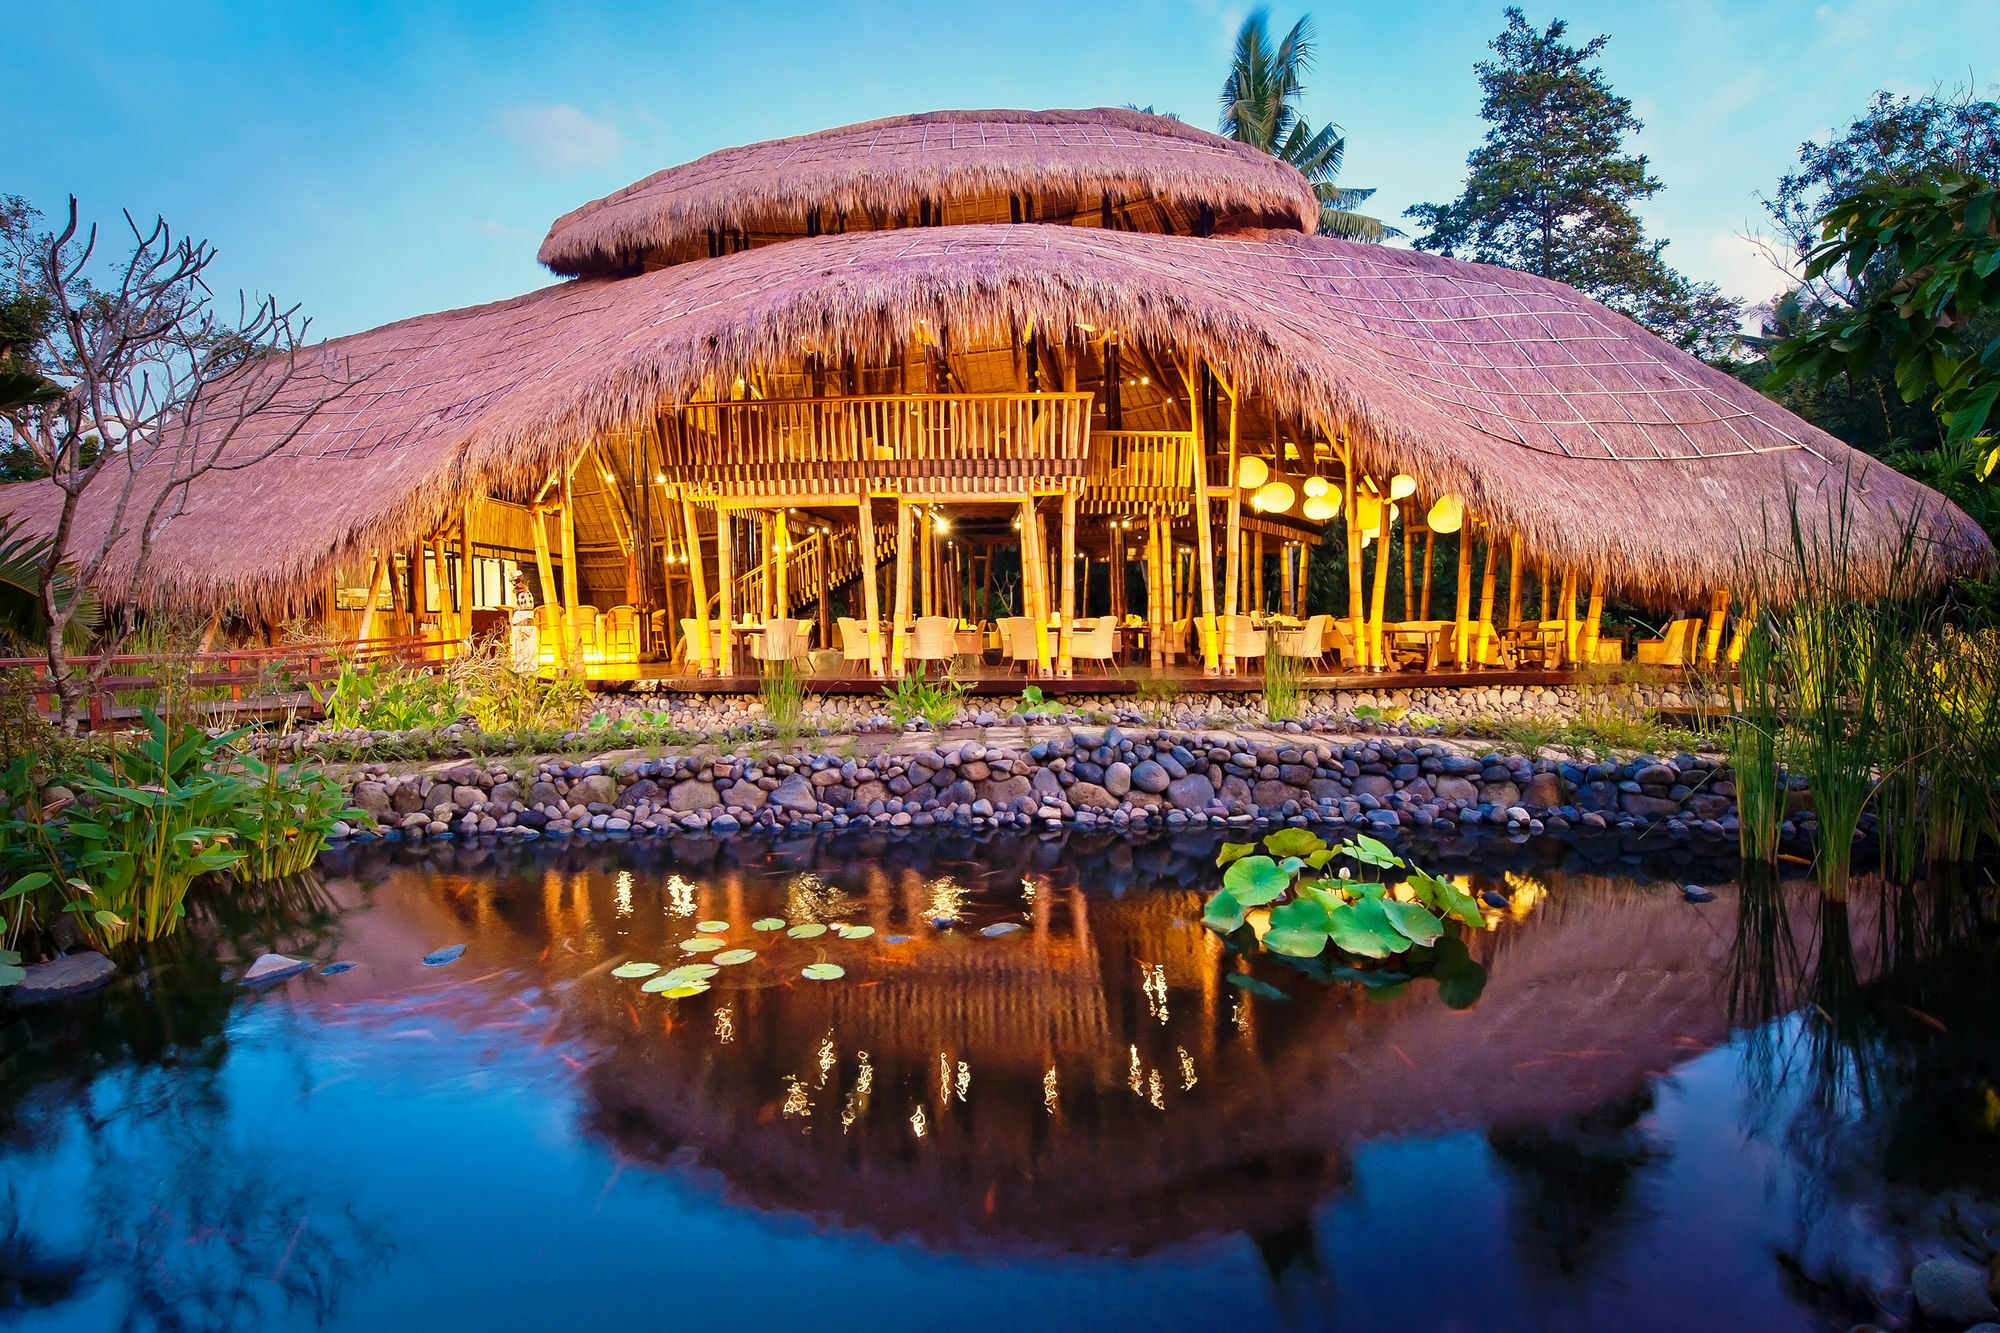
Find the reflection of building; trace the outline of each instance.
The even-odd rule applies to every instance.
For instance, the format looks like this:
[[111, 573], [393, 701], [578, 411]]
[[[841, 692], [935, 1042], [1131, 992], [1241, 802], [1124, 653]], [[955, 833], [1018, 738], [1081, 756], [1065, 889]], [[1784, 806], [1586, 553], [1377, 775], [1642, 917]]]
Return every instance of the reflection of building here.
[[[908, 842], [864, 855], [849, 841], [796, 845], [779, 868], [744, 861], [745, 842], [695, 860], [646, 862], [657, 850], [575, 851], [471, 876], [444, 872], [375, 899], [377, 914], [453, 904], [487, 966], [515, 966], [561, 989], [566, 1047], [581, 1065], [588, 1127], [628, 1159], [706, 1167], [741, 1202], [955, 1249], [1017, 1244], [1069, 1252], [1149, 1251], [1209, 1232], [1286, 1233], [1341, 1185], [1351, 1147], [1373, 1137], [1464, 1128], [1520, 1134], [1631, 1103], [1654, 1076], [1725, 1037], [1734, 894], [1697, 910], [1669, 888], [1541, 870], [1533, 877], [1544, 896], [1526, 916], [1473, 939], [1492, 976], [1479, 1005], [1463, 1014], [1443, 1009], [1427, 981], [1392, 999], [1288, 980], [1270, 963], [1257, 970], [1293, 992], [1288, 1003], [1248, 998], [1224, 979], [1234, 961], [1196, 924], [1200, 859], [1075, 839], [1052, 874], [1039, 843], [994, 841], [927, 865]], [[764, 956], [692, 1001], [662, 1002], [604, 974], [613, 957], [677, 958], [673, 943], [711, 916], [741, 925], [764, 913], [835, 917], [876, 927], [870, 941], [763, 942]], [[946, 904], [973, 927], [1012, 919], [1024, 929], [996, 939], [922, 924]], [[850, 969], [838, 983], [798, 981], [797, 966], [823, 954]], [[1136, 863], [1133, 892], [1115, 899], [1088, 890]]]

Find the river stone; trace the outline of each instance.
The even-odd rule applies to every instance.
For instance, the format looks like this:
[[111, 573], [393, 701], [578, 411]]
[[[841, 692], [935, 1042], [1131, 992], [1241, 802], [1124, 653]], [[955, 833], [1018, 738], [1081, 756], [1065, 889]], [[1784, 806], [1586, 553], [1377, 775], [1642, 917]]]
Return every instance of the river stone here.
[[1482, 801], [1502, 808], [1518, 804], [1521, 798], [1520, 788], [1511, 781], [1496, 781], [1487, 783], [1481, 790], [1480, 797]]
[[1102, 786], [1079, 780], [1068, 789], [1067, 797], [1074, 808], [1115, 809], [1120, 805], [1119, 799]]
[[489, 803], [504, 809], [523, 798], [520, 785], [512, 781], [503, 781], [493, 787], [487, 799]]
[[1480, 797], [1477, 786], [1467, 778], [1454, 776], [1446, 776], [1439, 779], [1436, 786], [1436, 795], [1439, 800], [1467, 804], [1476, 803]]
[[1521, 793], [1521, 804], [1531, 811], [1554, 808], [1562, 804], [1561, 778], [1554, 772], [1537, 773], [1531, 778]]
[[1365, 775], [1353, 780], [1352, 791], [1357, 795], [1365, 794], [1373, 796], [1380, 800], [1386, 800], [1395, 790], [1392, 780], [1385, 776], [1377, 775]]
[[295, 975], [310, 968], [312, 963], [279, 954], [265, 954], [255, 960], [239, 979], [244, 985], [262, 985]]
[[480, 787], [469, 785], [457, 785], [452, 788], [452, 803], [459, 811], [467, 810], [487, 800], [487, 791]]
[[1734, 807], [1734, 803], [1729, 797], [1711, 793], [1697, 793], [1688, 799], [1686, 803], [1689, 811], [1695, 818], [1707, 820], [1724, 818]]
[[618, 791], [615, 779], [605, 774], [595, 774], [583, 778], [573, 783], [567, 798], [572, 805], [583, 805], [598, 804], [615, 805], [618, 799]]
[[355, 807], [362, 810], [378, 821], [390, 812], [389, 793], [384, 783], [373, 781], [365, 781], [356, 784], [350, 796], [350, 803]]
[[887, 801], [889, 794], [887, 786], [879, 781], [870, 780], [861, 782], [856, 788], [851, 803], [864, 808], [877, 801]]
[[762, 808], [768, 799], [765, 791], [755, 783], [747, 780], [738, 780], [721, 791], [722, 804], [753, 810]]
[[1063, 794], [1063, 788], [1060, 780], [1054, 771], [1048, 768], [1036, 769], [1031, 782], [1031, 790], [1037, 796], [1044, 799], [1060, 799]]
[[[658, 805], [664, 796], [658, 784], [649, 778], [641, 778], [622, 791], [616, 803], [629, 808], [635, 806], [642, 800]], [[494, 800], [498, 801], [500, 788], [495, 787]]]
[[1105, 771], [1103, 786], [1105, 790], [1115, 797], [1124, 797], [1133, 787], [1133, 771], [1131, 766], [1120, 759], [1109, 764]]
[[1205, 774], [1194, 773], [1186, 777], [1172, 781], [1166, 790], [1166, 798], [1174, 808], [1182, 810], [1202, 810], [1215, 798], [1214, 786]]
[[1670, 799], [1638, 793], [1626, 793], [1621, 800], [1621, 806], [1627, 813], [1649, 817], [1669, 817], [1679, 813], [1679, 805]]
[[1028, 795], [1032, 786], [1026, 777], [1016, 774], [1003, 779], [991, 779], [978, 785], [979, 797], [992, 801], [996, 807]]
[[1614, 811], [1618, 808], [1620, 793], [1616, 783], [1601, 779], [1585, 783], [1578, 791], [1575, 802], [1579, 809], [1588, 812], [1605, 812]]
[[1283, 782], [1275, 779], [1265, 779], [1256, 783], [1252, 791], [1252, 801], [1268, 813], [1288, 801], [1299, 799], [1303, 793]]
[[714, 786], [710, 783], [691, 778], [675, 784], [668, 792], [668, 807], [678, 813], [686, 813], [707, 810], [723, 804]]
[[819, 801], [811, 784], [803, 775], [795, 773], [784, 778], [769, 796], [770, 802], [779, 808], [798, 813], [813, 813], [818, 809]]
[[561, 797], [554, 785], [546, 781], [537, 781], [530, 786], [525, 802], [530, 806], [541, 805], [554, 805], [561, 801]]
[[1163, 766], [1149, 758], [1132, 767], [1131, 778], [1132, 786], [1141, 791], [1157, 794], [1167, 792], [1174, 781]]
[[117, 965], [100, 953], [85, 951], [25, 967], [26, 977], [6, 992], [18, 1003], [35, 1003], [85, 993], [107, 985], [118, 973]]
[[1954, 1324], [1970, 1324], [2000, 1314], [1989, 1294], [1986, 1270], [1957, 1258], [1936, 1258], [1919, 1263], [1911, 1272], [1911, 1291], [1926, 1317]]
[[415, 783], [405, 783], [394, 790], [390, 795], [390, 806], [395, 813], [407, 815], [419, 812], [423, 809], [423, 802]]

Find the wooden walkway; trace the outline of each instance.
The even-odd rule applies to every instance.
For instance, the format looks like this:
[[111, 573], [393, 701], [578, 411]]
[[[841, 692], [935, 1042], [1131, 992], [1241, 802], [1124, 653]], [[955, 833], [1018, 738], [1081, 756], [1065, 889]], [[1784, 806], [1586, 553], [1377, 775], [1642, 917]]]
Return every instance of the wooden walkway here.
[[[1085, 673], [1066, 679], [1028, 677], [1019, 672], [989, 666], [958, 673], [955, 678], [971, 684], [971, 695], [981, 697], [1013, 697], [1030, 684], [1038, 686], [1046, 697], [1136, 694], [1144, 682], [1169, 681], [1189, 693], [1257, 693], [1263, 690], [1262, 675], [1206, 676], [1199, 667], [1175, 666], [1156, 672], [1148, 668]], [[1314, 690], [1446, 689], [1497, 686], [1546, 686], [1576, 684], [1582, 674], [1572, 670], [1445, 669], [1301, 675], [1300, 688]], [[650, 690], [694, 694], [756, 694], [762, 683], [757, 675], [718, 677], [689, 676], [674, 666], [642, 664], [630, 678], [590, 680], [591, 688], [608, 693], [628, 691], [642, 685]], [[810, 676], [807, 689], [826, 695], [879, 695], [886, 682], [866, 675]]]

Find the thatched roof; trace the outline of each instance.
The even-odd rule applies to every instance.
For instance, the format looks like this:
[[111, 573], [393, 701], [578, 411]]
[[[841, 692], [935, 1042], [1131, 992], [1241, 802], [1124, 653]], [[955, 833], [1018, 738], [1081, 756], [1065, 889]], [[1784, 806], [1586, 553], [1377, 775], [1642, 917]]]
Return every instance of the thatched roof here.
[[551, 226], [539, 260], [562, 275], [610, 275], [711, 255], [710, 234], [725, 251], [789, 237], [917, 225], [927, 208], [943, 223], [1008, 221], [1024, 195], [1037, 218], [1097, 223], [1105, 206], [1120, 229], [1189, 231], [1201, 222], [1315, 228], [1319, 204], [1302, 174], [1265, 153], [1174, 120], [1133, 110], [945, 111], [897, 117], [721, 151], [663, 171], [567, 214]]
[[[1501, 532], [1522, 534], [1529, 552], [1638, 593], [1685, 598], [1738, 582], [1741, 549], [1779, 589], [1784, 564], [1765, 545], [1765, 523], [1782, 532], [1790, 493], [1809, 523], [1824, 526], [1829, 497], [1848, 491], [1856, 563], [1879, 574], [1913, 515], [1923, 527], [1925, 569], [1935, 577], [1990, 568], [1994, 551], [1977, 525], [1934, 492], [1864, 456], [1574, 290], [1515, 271], [1285, 231], [1198, 238], [1062, 227], [987, 225], [825, 235], [616, 280], [577, 279], [503, 302], [416, 318], [336, 341], [331, 351], [372, 378], [262, 465], [207, 479], [160, 544], [147, 595], [207, 604], [229, 597], [293, 606], [314, 594], [332, 561], [421, 534], [486, 484], [530, 489], [592, 439], [759, 367], [796, 364], [805, 352], [883, 356], [919, 325], [990, 336], [1035, 320], [1059, 327], [1078, 321], [1205, 357], [1280, 409], [1349, 436], [1359, 466], [1378, 476], [1407, 470], [1430, 492], [1456, 492]], [[47, 492], [0, 490], [0, 510], [47, 516]]]

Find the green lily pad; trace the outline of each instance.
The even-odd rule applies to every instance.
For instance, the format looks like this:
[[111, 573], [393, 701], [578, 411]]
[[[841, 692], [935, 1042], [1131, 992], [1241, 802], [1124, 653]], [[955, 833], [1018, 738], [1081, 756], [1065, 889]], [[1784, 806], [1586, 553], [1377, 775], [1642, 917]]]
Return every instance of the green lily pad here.
[[844, 924], [837, 927], [837, 932], [841, 938], [849, 940], [861, 939], [871, 936], [875, 933], [873, 926], [861, 925], [848, 925]]
[[1450, 937], [1438, 942], [1433, 975], [1438, 984], [1439, 998], [1451, 1010], [1469, 1009], [1480, 998], [1487, 980], [1486, 968], [1472, 958], [1464, 941], [1456, 937]]
[[809, 939], [818, 937], [826, 933], [827, 929], [825, 925], [817, 923], [805, 923], [789, 928], [785, 933], [792, 939]]
[[1329, 910], [1318, 898], [1303, 897], [1272, 909], [1270, 916], [1270, 929], [1275, 930], [1297, 930], [1324, 933], [1329, 929]]
[[1202, 920], [1204, 925], [1223, 934], [1228, 934], [1244, 924], [1246, 908], [1227, 888], [1216, 891], [1207, 901]]
[[1279, 858], [1304, 858], [1324, 848], [1325, 844], [1320, 837], [1306, 829], [1288, 827], [1275, 832], [1264, 838], [1264, 846], [1271, 856]]
[[680, 942], [679, 946], [682, 950], [690, 952], [710, 952], [724, 948], [724, 942], [710, 937], [695, 937]]
[[1304, 863], [1315, 870], [1323, 869], [1337, 854], [1333, 849], [1323, 847], [1304, 856]]
[[1337, 851], [1367, 865], [1377, 867], [1401, 867], [1405, 864], [1387, 845], [1369, 835], [1358, 835], [1355, 839], [1342, 844]]
[[670, 984], [669, 978], [664, 974], [649, 980], [642, 985], [641, 989], [648, 992], [664, 994], [668, 998], [683, 998], [702, 993], [710, 989], [708, 981], [699, 979], [683, 981], [675, 984]]
[[670, 985], [678, 985], [696, 981], [706, 981], [718, 973], [719, 967], [710, 963], [693, 963], [677, 966], [662, 975]]
[[1232, 972], [1224, 977], [1227, 982], [1255, 995], [1270, 999], [1283, 1001], [1290, 999], [1284, 992], [1262, 980], [1244, 973]]
[[1267, 904], [1282, 896], [1290, 886], [1292, 877], [1270, 857], [1254, 855], [1237, 860], [1229, 866], [1224, 875], [1224, 885], [1244, 907], [1252, 907]]
[[1411, 943], [1390, 921], [1379, 898], [1365, 898], [1354, 904], [1329, 914], [1330, 934], [1335, 945], [1344, 951], [1366, 957], [1381, 958], [1407, 950]]
[[1415, 944], [1428, 946], [1436, 942], [1443, 933], [1443, 926], [1429, 910], [1419, 903], [1407, 903], [1385, 898], [1381, 902], [1382, 909], [1393, 926]]
[[726, 932], [730, 927], [728, 922], [711, 920], [697, 923], [695, 928], [700, 932], [713, 934]]
[[635, 962], [629, 962], [612, 969], [611, 975], [621, 979], [633, 979], [647, 977], [660, 970], [660, 964], [653, 962]]
[[820, 980], [828, 980], [837, 979], [845, 975], [844, 969], [836, 964], [820, 962], [808, 965], [802, 969], [801, 975], [807, 979]]
[[716, 963], [722, 965], [740, 965], [754, 960], [758, 955], [755, 950], [738, 948], [715, 954]]
[[782, 918], [768, 917], [756, 920], [752, 924], [752, 929], [761, 932], [770, 932], [785, 929], [786, 922]]
[[1421, 900], [1441, 914], [1453, 917], [1473, 928], [1483, 928], [1484, 922], [1478, 903], [1471, 895], [1449, 881], [1419, 870], [1413, 870], [1409, 881]]
[[1216, 864], [1220, 867], [1225, 867], [1255, 850], [1255, 843], [1245, 843], [1225, 842], [1218, 853]]
[[1325, 931], [1288, 929], [1274, 927], [1266, 932], [1261, 942], [1267, 950], [1291, 957], [1307, 958], [1316, 957], [1324, 951], [1329, 938]]

